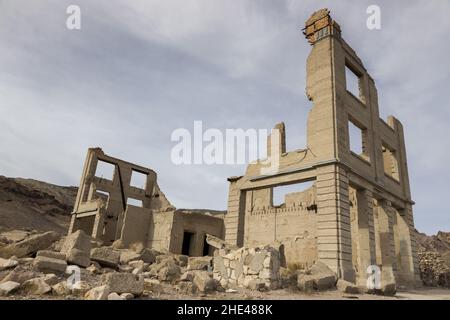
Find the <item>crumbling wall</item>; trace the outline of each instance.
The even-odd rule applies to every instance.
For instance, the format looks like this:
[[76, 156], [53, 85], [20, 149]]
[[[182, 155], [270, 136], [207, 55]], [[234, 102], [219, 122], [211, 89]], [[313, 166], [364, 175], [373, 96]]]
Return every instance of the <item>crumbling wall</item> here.
[[161, 251], [169, 251], [170, 247], [172, 230], [174, 215], [174, 211], [169, 212], [153, 212], [151, 219], [152, 220], [149, 229], [147, 247], [155, 249]]
[[317, 259], [316, 220], [315, 205], [315, 188], [314, 186], [304, 191], [286, 194], [284, 204], [275, 208], [272, 204], [271, 193], [265, 189], [249, 192], [247, 199], [250, 210], [246, 216], [245, 227], [244, 245], [248, 247], [252, 247], [264, 245], [283, 245], [287, 264], [296, 265], [303, 268], [312, 265]]
[[260, 290], [264, 288], [271, 289], [276, 289], [280, 287], [280, 252], [276, 249], [269, 246], [252, 248], [244, 247], [237, 249], [223, 248], [216, 251], [214, 256], [213, 265], [213, 275], [214, 279], [218, 280], [223, 287], [244, 287], [256, 290]]

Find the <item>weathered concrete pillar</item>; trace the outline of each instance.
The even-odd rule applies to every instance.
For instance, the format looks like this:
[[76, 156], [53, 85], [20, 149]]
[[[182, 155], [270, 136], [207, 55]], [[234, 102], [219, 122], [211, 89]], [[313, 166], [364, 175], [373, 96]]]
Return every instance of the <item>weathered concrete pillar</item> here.
[[392, 227], [390, 224], [391, 202], [386, 200], [378, 200], [376, 223], [376, 231], [377, 235], [376, 239], [377, 249], [377, 264], [381, 269], [381, 285], [382, 287], [390, 283], [395, 283], [394, 269], [393, 264], [394, 264], [393, 253], [394, 252], [392, 248], [393, 244], [393, 236]]
[[411, 285], [416, 286], [421, 284], [417, 258], [417, 249], [415, 237], [415, 233], [416, 233], [412, 219], [412, 210], [407, 208], [399, 211], [395, 210], [396, 218], [396, 224], [394, 231], [396, 247], [397, 267], [397, 280], [399, 284], [403, 286], [409, 286]]
[[350, 215], [347, 171], [334, 164], [324, 167], [318, 168], [317, 183], [317, 207], [318, 205], [317, 230], [318, 256], [319, 260], [327, 264], [340, 277], [353, 282], [355, 278], [355, 272], [352, 265], [352, 253]]
[[239, 246], [243, 246], [244, 232], [245, 210], [245, 196], [246, 192], [239, 189], [237, 182], [238, 178], [229, 178], [230, 183], [228, 197], [228, 206], [227, 213], [225, 216], [225, 241], [230, 244]]
[[[276, 151], [275, 152], [274, 156], [280, 156], [284, 153], [286, 153], [286, 141], [285, 126], [284, 122], [281, 122], [276, 124], [271, 133], [268, 137], [267, 140], [267, 156], [269, 159], [272, 155], [272, 151]], [[272, 146], [273, 141], [275, 144]], [[274, 150], [271, 149], [273, 148]]]
[[373, 227], [373, 199], [372, 192], [368, 190], [356, 190], [357, 216], [357, 227], [358, 227], [356, 240], [358, 244], [358, 250], [357, 254], [358, 256], [357, 263], [358, 261], [357, 285], [361, 287], [365, 287], [367, 282], [367, 269], [370, 265], [374, 265], [376, 263], [375, 252], [374, 225]]

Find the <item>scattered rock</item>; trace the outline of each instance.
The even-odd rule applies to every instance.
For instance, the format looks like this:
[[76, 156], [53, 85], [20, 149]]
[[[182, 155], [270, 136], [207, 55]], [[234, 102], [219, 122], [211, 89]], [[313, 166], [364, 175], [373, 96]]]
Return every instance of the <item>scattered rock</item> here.
[[15, 291], [20, 287], [20, 283], [11, 281], [6, 281], [8, 282], [1, 283], [0, 286], [0, 296], [7, 296], [11, 294]]
[[110, 292], [115, 292], [119, 294], [124, 293], [131, 293], [137, 296], [141, 295], [144, 289], [144, 277], [138, 276], [128, 273], [107, 273], [102, 276], [102, 283], [109, 286]]
[[134, 269], [132, 266], [128, 265], [119, 265], [117, 270], [120, 272], [132, 273]]
[[181, 272], [181, 268], [173, 263], [169, 263], [165, 266], [164, 266], [159, 270], [158, 275], [158, 279], [162, 281], [171, 282], [173, 282], [179, 279]]
[[52, 294], [59, 296], [65, 296], [70, 294], [71, 292], [72, 291], [68, 288], [67, 283], [66, 281], [62, 281], [52, 286]]
[[109, 287], [107, 285], [103, 285], [90, 289], [87, 293], [86, 291], [85, 298], [87, 300], [107, 300], [109, 295], [110, 291]]
[[188, 282], [184, 281], [185, 282], [180, 282], [176, 287], [177, 291], [184, 294], [194, 294], [197, 292], [197, 288], [196, 287], [192, 282]]
[[193, 283], [201, 293], [208, 293], [216, 290], [217, 286], [217, 282], [213, 279], [207, 271], [196, 271], [194, 276]]
[[113, 249], [110, 247], [98, 247], [100, 248], [95, 248], [91, 250], [91, 260], [98, 262], [101, 266], [113, 268], [116, 269], [120, 261], [120, 251]]
[[90, 273], [95, 275], [96, 274], [100, 274], [102, 273], [102, 269], [100, 265], [97, 262], [93, 261], [90, 266], [85, 269], [90, 272]]
[[174, 258], [177, 265], [184, 268], [185, 267], [188, 265], [188, 261], [189, 257], [185, 255], [174, 255]]
[[310, 273], [314, 281], [314, 288], [319, 291], [331, 289], [335, 287], [337, 279], [336, 275], [327, 265], [322, 262], [318, 261], [310, 268]]
[[83, 296], [91, 289], [91, 285], [88, 283], [84, 281], [78, 281], [72, 286], [71, 291], [72, 294], [78, 296]]
[[107, 300], [125, 300], [125, 298], [118, 294], [114, 292], [113, 292], [109, 294], [107, 298]]
[[206, 242], [211, 246], [217, 249], [224, 249], [227, 245], [225, 241], [219, 238], [209, 234], [207, 234], [206, 237]]
[[187, 271], [181, 275], [180, 280], [181, 281], [187, 281], [192, 282], [194, 278], [194, 273], [191, 271]]
[[43, 295], [51, 292], [52, 288], [46, 283], [44, 278], [40, 277], [42, 278], [36, 278], [28, 280], [23, 283], [21, 287], [21, 291], [29, 295]]
[[133, 268], [132, 273], [136, 275], [137, 275], [143, 272], [145, 267], [145, 264], [143, 260], [137, 260], [129, 263], [129, 266]]
[[88, 267], [90, 264], [91, 242], [91, 237], [87, 236], [82, 230], [79, 230], [67, 236], [63, 244], [61, 249], [61, 253], [65, 254], [68, 262], [72, 264], [78, 265], [82, 267]]
[[431, 286], [437, 286], [446, 287], [450, 288], [450, 268], [445, 262], [442, 258], [441, 254], [437, 252], [430, 251], [418, 252], [420, 276], [424, 285]]
[[15, 267], [20, 263], [16, 260], [10, 259], [6, 259], [0, 258], [0, 271], [7, 270], [5, 269], [10, 269]]
[[144, 279], [144, 290], [153, 292], [154, 293], [162, 293], [163, 291], [163, 287], [160, 282], [159, 280], [153, 279]]
[[134, 295], [130, 293], [122, 293], [120, 296], [125, 300], [130, 300], [134, 299]]
[[124, 264], [128, 264], [130, 262], [137, 260], [142, 260], [142, 254], [138, 253], [135, 252], [135, 251], [127, 249], [123, 250], [121, 250], [120, 255], [120, 263]]
[[154, 249], [145, 248], [141, 253], [141, 257], [140, 259], [147, 263], [151, 264], [156, 262], [156, 257], [157, 257], [163, 254], [162, 253]]
[[19, 265], [6, 276], [1, 282], [5, 282], [10, 281], [17, 282], [21, 284], [22, 284], [26, 281], [37, 277], [38, 275], [37, 271], [27, 269]]
[[42, 277], [41, 277], [45, 282], [47, 284], [50, 286], [52, 286], [58, 283], [61, 280], [54, 274], [47, 274]]
[[33, 266], [38, 270], [44, 273], [57, 273], [61, 274], [66, 272], [67, 264], [65, 260], [61, 260], [53, 258], [42, 256], [38, 256], [34, 261]]
[[49, 250], [41, 250], [37, 252], [36, 257], [44, 257], [56, 259], [61, 260], [65, 260], [66, 258], [65, 254], [62, 253]]
[[337, 289], [343, 293], [354, 294], [359, 294], [360, 292], [360, 291], [356, 285], [350, 282], [346, 281], [342, 279], [339, 279], [336, 285]]
[[297, 287], [300, 291], [307, 292], [312, 292], [314, 288], [314, 277], [310, 275], [300, 274], [297, 279]]
[[397, 290], [396, 288], [396, 284], [392, 282], [393, 283], [390, 283], [382, 284], [381, 293], [386, 296], [393, 296], [395, 295]]
[[21, 241], [14, 243], [8, 245], [0, 249], [0, 257], [7, 258], [14, 256], [19, 258], [27, 256], [36, 253], [37, 251], [46, 249], [52, 245], [52, 243], [59, 239], [60, 235], [58, 233], [51, 231], [40, 234], [35, 234], [28, 237]]
[[190, 270], [203, 270], [205, 271], [212, 270], [212, 260], [213, 258], [209, 256], [205, 256], [203, 257], [190, 257], [189, 256], [187, 269]]
[[19, 242], [25, 239], [30, 233], [30, 232], [22, 230], [10, 230], [12, 231], [8, 231], [1, 233], [1, 237], [4, 238], [6, 243], [12, 243]]

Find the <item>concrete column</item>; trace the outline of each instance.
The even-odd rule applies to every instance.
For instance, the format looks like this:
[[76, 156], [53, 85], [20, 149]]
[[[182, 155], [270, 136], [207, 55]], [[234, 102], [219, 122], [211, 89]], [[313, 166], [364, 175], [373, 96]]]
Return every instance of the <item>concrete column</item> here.
[[317, 225], [318, 258], [336, 272], [339, 277], [352, 282], [355, 280], [355, 272], [352, 265], [352, 250], [348, 182], [347, 171], [334, 164], [329, 166], [318, 168], [317, 183], [317, 204], [318, 208]]
[[377, 208], [376, 231], [377, 235], [376, 239], [377, 251], [377, 264], [381, 269], [381, 284], [383, 288], [387, 284], [395, 282], [394, 272], [393, 267], [393, 260], [392, 239], [393, 237], [392, 228], [390, 225], [390, 212], [391, 202], [384, 200], [379, 200], [378, 203]]
[[227, 213], [225, 216], [225, 241], [230, 244], [239, 246], [243, 246], [244, 232], [245, 210], [245, 196], [246, 192], [239, 189], [236, 181], [230, 181], [229, 193], [228, 200], [228, 208]]
[[358, 259], [357, 258], [358, 264], [357, 285], [361, 287], [365, 287], [367, 282], [367, 276], [366, 272], [368, 267], [376, 263], [375, 254], [375, 243], [373, 225], [373, 199], [372, 192], [368, 190], [357, 190], [356, 194], [357, 212], [357, 225], [358, 229], [356, 234], [358, 246], [358, 253], [357, 251]]

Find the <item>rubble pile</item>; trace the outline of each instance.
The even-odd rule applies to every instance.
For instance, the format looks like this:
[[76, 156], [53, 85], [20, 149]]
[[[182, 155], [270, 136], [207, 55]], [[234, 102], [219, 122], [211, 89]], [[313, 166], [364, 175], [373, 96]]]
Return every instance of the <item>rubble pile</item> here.
[[439, 231], [436, 235], [428, 236], [426, 234], [417, 232], [418, 252], [420, 276], [424, 285], [429, 286], [433, 286], [450, 287], [450, 233], [448, 232]]
[[428, 286], [433, 286], [450, 287], [450, 267], [446, 264], [442, 258], [440, 253], [431, 251], [423, 251], [418, 253], [419, 257], [419, 266], [421, 278], [424, 284]]
[[253, 290], [276, 289], [280, 287], [280, 255], [279, 251], [274, 248], [269, 246], [264, 247], [248, 248], [243, 247], [235, 250], [225, 248], [217, 250], [214, 259], [214, 279], [217, 279], [223, 287], [236, 287], [234, 286], [245, 287]]
[[176, 292], [203, 295], [225, 290], [213, 276], [213, 257], [191, 257], [169, 253], [147, 248], [141, 248], [136, 251], [129, 249], [119, 249], [103, 245], [80, 231], [63, 238], [54, 233], [43, 233], [31, 232], [22, 234], [18, 231], [1, 234], [0, 257], [0, 297], [41, 296], [47, 298], [102, 300], [127, 300], [149, 296], [156, 297], [162, 293], [166, 284], [171, 286]]

